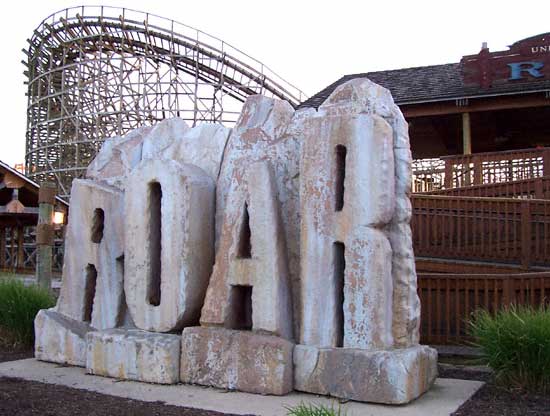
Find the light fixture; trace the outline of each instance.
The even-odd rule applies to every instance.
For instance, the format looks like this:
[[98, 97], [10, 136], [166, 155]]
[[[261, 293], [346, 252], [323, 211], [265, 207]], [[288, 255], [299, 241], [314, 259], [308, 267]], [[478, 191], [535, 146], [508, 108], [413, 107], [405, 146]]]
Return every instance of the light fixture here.
[[54, 224], [59, 225], [63, 224], [64, 222], [64, 212], [59, 211], [55, 211], [53, 220]]

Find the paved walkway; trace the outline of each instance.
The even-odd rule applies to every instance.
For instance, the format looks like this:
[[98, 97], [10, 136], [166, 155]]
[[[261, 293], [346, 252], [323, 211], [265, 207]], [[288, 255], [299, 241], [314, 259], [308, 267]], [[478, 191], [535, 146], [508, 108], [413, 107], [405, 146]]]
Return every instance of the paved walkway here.
[[[164, 386], [127, 381], [122, 381], [85, 374], [85, 369], [74, 367], [64, 367], [31, 359], [0, 363], [0, 376], [15, 377], [47, 383], [61, 385], [122, 397], [146, 401], [162, 401], [170, 405], [183, 406], [239, 414], [251, 414], [267, 416], [286, 415], [285, 407], [297, 405], [301, 403], [312, 403], [330, 405], [334, 402], [329, 399], [309, 394], [293, 393], [286, 396], [263, 396], [237, 392], [228, 392], [216, 389], [189, 385], [180, 385]], [[419, 399], [406, 406], [396, 406], [376, 405], [353, 402], [348, 402], [342, 405], [342, 409], [350, 416], [445, 416], [452, 413], [476, 391], [483, 383], [472, 381], [445, 379], [438, 379], [432, 389]]]

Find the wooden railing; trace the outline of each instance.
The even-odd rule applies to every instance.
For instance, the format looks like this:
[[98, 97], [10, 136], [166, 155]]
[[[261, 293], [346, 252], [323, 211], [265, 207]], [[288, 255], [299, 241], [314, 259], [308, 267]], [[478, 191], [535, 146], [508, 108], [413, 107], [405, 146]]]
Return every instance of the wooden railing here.
[[[6, 227], [0, 228], [0, 271], [5, 271], [15, 273], [34, 274], [36, 268], [37, 248], [36, 244], [35, 227]], [[64, 241], [61, 237], [61, 232], [57, 231], [52, 256], [52, 271], [57, 274], [61, 273], [63, 264], [64, 245]]]
[[412, 192], [427, 192], [442, 189], [445, 187], [445, 161], [439, 158], [431, 158], [429, 159], [414, 159], [412, 162]]
[[527, 149], [498, 152], [480, 153], [468, 155], [458, 155], [442, 157], [445, 162], [445, 188], [449, 188], [514, 181], [545, 176], [550, 176], [550, 148], [541, 148], [537, 149]]
[[411, 222], [415, 255], [422, 257], [518, 264], [526, 270], [533, 266], [550, 265], [550, 200], [499, 198], [481, 198], [414, 194], [411, 198], [413, 209], [413, 214]]
[[511, 304], [519, 304], [537, 306], [543, 304], [550, 305], [550, 272], [542, 273], [506, 274], [418, 274], [418, 292], [421, 302], [421, 342], [431, 344], [450, 344], [463, 343], [469, 340], [467, 329], [468, 321], [474, 311], [481, 308], [493, 313]]
[[482, 197], [522, 198], [545, 199], [550, 199], [550, 177], [539, 177], [515, 181], [478, 185], [455, 188], [436, 190], [424, 193], [434, 195], [459, 196]]
[[469, 155], [461, 155], [445, 156], [434, 159], [418, 159], [413, 161], [413, 192], [426, 192], [441, 189], [448, 189], [476, 185], [489, 184], [530, 179], [545, 176], [550, 176], [550, 148], [537, 148], [495, 152], [477, 153]]

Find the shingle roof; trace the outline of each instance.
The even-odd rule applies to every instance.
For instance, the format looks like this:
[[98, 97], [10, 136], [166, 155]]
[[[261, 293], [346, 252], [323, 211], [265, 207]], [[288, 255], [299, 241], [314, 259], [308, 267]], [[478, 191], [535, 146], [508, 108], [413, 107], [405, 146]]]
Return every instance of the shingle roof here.
[[490, 88], [484, 90], [479, 86], [467, 86], [463, 84], [462, 69], [462, 63], [447, 64], [365, 73], [346, 75], [300, 104], [298, 108], [312, 107], [317, 108], [323, 103], [338, 86], [352, 79], [364, 77], [390, 90], [394, 99], [397, 104], [411, 104], [432, 101], [441, 101], [472, 97], [519, 93], [525, 93], [539, 91], [550, 90], [550, 80], [544, 80], [536, 82], [508, 82], [494, 85]]

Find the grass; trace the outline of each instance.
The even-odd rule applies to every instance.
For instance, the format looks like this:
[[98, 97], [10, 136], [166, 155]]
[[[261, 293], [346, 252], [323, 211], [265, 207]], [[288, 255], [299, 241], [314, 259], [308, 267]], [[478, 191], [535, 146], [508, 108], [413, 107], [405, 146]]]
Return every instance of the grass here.
[[517, 388], [550, 394], [550, 308], [546, 307], [535, 308], [520, 306], [513, 306], [499, 312], [494, 316], [485, 311], [478, 311], [470, 323], [470, 332], [475, 340], [474, 344], [482, 351], [483, 359], [494, 371], [497, 382], [508, 387]]
[[34, 285], [25, 287], [24, 283], [18, 280], [9, 278], [7, 279], [0, 279], [0, 332], [2, 335], [2, 343], [6, 346], [20, 347], [23, 346], [32, 346], [34, 339], [34, 319], [37, 313], [41, 309], [45, 309], [54, 306], [55, 301], [52, 295], [46, 290]]
[[300, 405], [293, 407], [287, 407], [287, 416], [345, 416], [345, 412], [344, 414], [339, 404], [337, 408], [333, 406], [329, 407], [322, 405], [307, 404], [301, 403]]

